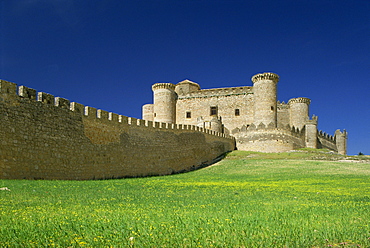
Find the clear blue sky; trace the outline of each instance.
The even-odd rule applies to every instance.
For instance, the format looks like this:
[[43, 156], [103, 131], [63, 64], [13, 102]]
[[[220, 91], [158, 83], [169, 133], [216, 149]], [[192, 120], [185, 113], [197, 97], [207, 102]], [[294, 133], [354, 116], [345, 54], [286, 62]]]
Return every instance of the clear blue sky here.
[[337, 129], [346, 129], [349, 133], [348, 154], [370, 153], [370, 0], [289, 0], [285, 1], [267, 0], [252, 1], [244, 0], [93, 0], [3, 0], [1, 4], [0, 67], [0, 78], [10, 81], [90, 106], [128, 116], [141, 118], [141, 105], [152, 102], [151, 85], [156, 82], [177, 82], [187, 79], [197, 82], [204, 88], [252, 85], [250, 78], [259, 72], [275, 72], [281, 77], [278, 86], [278, 99], [285, 102], [294, 97], [308, 97], [312, 100], [310, 113], [319, 116], [319, 129], [331, 134]]

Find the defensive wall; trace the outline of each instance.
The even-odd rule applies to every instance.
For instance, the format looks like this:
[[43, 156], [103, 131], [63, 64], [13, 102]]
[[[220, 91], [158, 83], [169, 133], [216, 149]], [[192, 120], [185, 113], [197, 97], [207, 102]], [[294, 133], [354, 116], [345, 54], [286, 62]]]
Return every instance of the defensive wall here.
[[288, 151], [292, 150], [305, 147], [304, 136], [305, 138], [305, 129], [300, 130], [294, 127], [290, 127], [290, 125], [279, 125], [276, 128], [275, 125], [272, 121], [269, 125], [265, 126], [262, 122], [256, 127], [253, 123], [248, 127], [244, 125], [241, 129], [237, 128], [232, 131], [232, 133], [236, 139], [238, 149], [251, 151], [274, 152]]
[[336, 143], [336, 136], [333, 136], [326, 133], [322, 131], [319, 131], [317, 134], [318, 139], [317, 144], [317, 148], [322, 149], [322, 148], [326, 149], [325, 148], [333, 151], [338, 152], [338, 149]]
[[164, 175], [187, 171], [209, 164], [225, 153], [235, 149], [235, 139], [230, 136], [192, 125], [183, 125], [155, 122], [132, 118], [87, 106], [29, 88], [5, 81], [0, 79], [0, 179], [45, 179], [78, 180], [102, 179], [159, 175]]

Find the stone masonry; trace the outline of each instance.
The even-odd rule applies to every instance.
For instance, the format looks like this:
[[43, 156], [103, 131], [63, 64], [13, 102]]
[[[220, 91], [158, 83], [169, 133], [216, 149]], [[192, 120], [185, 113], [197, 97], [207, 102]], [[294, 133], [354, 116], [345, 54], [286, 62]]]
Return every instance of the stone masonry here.
[[309, 108], [311, 100], [305, 97], [292, 98], [286, 103], [277, 101], [277, 84], [280, 77], [274, 73], [263, 73], [252, 76], [253, 86], [210, 89], [201, 89], [199, 84], [189, 80], [185, 80], [175, 85], [171, 83], [157, 83], [152, 86], [154, 103], [143, 105], [143, 119], [147, 120], [196, 126], [234, 136], [236, 140], [237, 149], [244, 150], [267, 152], [282, 152], [304, 147], [313, 148], [325, 148], [341, 154], [346, 154], [347, 138], [347, 132], [337, 130], [333, 136], [317, 130], [318, 116], [309, 117]]
[[[165, 175], [193, 170], [211, 163], [227, 152], [235, 149], [235, 139], [229, 135], [192, 125], [170, 124], [174, 119], [166, 119], [167, 115], [172, 114], [173, 108], [165, 109], [162, 115], [157, 116], [166, 122], [155, 122], [132, 118], [87, 106], [29, 88], [5, 81], [0, 79], [0, 179], [43, 179], [76, 180], [102, 179], [159, 175]], [[158, 91], [158, 95], [169, 101], [173, 101], [172, 96], [166, 96], [166, 90], [163, 95]]]

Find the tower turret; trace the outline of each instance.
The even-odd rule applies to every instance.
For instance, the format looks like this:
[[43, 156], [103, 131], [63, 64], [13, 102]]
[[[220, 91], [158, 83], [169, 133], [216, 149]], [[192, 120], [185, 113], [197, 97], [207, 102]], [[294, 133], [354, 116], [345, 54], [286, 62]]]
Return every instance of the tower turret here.
[[179, 95], [183, 95], [187, 94], [200, 90], [200, 88], [199, 84], [196, 83], [189, 80], [183, 80], [177, 84], [175, 88], [175, 92]]
[[308, 98], [302, 97], [298, 97], [300, 98], [296, 98], [290, 99], [288, 103], [290, 108], [290, 126], [293, 126], [300, 129], [301, 130], [305, 125], [309, 118], [309, 107], [311, 100]]
[[318, 118], [317, 116], [313, 116], [311, 120], [307, 120], [305, 127], [305, 146], [308, 148], [317, 148], [317, 130]]
[[171, 83], [157, 83], [152, 86], [154, 97], [153, 116], [153, 120], [157, 122], [175, 123], [176, 119], [176, 105], [177, 95], [174, 90], [175, 90], [175, 85]]
[[279, 76], [274, 73], [262, 73], [253, 76], [251, 80], [254, 84], [253, 88], [254, 98], [254, 122], [257, 127], [260, 123], [264, 123], [267, 127], [271, 122], [276, 128], [277, 120], [277, 114], [276, 85], [279, 80]]

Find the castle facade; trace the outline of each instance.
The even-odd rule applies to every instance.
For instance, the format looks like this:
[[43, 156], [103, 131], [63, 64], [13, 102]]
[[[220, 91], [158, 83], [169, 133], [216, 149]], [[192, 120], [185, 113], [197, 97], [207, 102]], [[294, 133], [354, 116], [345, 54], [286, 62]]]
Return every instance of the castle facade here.
[[178, 84], [166, 83], [157, 83], [152, 86], [154, 103], [143, 105], [142, 118], [148, 121], [187, 125], [192, 125], [230, 135], [235, 136], [237, 149], [242, 150], [269, 152], [282, 152], [306, 147], [311, 148], [326, 148], [340, 154], [346, 154], [347, 146], [347, 131], [336, 130], [334, 135], [329, 135], [317, 130], [318, 116], [309, 117], [309, 107], [311, 102], [310, 98], [300, 97], [291, 99], [286, 103], [277, 101], [277, 84], [280, 77], [274, 73], [263, 73], [252, 76], [253, 86], [210, 89], [201, 89], [199, 84], [186, 79]]

